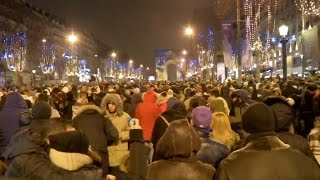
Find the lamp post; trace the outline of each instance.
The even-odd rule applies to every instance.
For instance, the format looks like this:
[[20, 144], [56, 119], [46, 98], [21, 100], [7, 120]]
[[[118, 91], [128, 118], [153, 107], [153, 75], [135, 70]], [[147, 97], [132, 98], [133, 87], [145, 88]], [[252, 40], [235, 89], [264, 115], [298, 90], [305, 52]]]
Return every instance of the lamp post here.
[[67, 76], [69, 76], [71, 77], [71, 81], [74, 82], [76, 81], [77, 77], [76, 77], [78, 69], [78, 62], [74, 48], [75, 43], [78, 41], [78, 37], [74, 34], [73, 33], [67, 36], [67, 40], [70, 44], [70, 48], [71, 54], [69, 59], [67, 63]]
[[279, 33], [281, 37], [282, 35], [282, 38], [280, 42], [282, 45], [282, 56], [283, 66], [282, 64], [283, 72], [283, 82], [285, 83], [287, 80], [287, 47], [288, 39], [286, 37], [288, 33], [288, 26], [286, 25], [281, 25], [279, 28]]
[[36, 70], [34, 69], [32, 70], [33, 78], [33, 83], [32, 83], [34, 87], [36, 84], [36, 80], [35, 76]]

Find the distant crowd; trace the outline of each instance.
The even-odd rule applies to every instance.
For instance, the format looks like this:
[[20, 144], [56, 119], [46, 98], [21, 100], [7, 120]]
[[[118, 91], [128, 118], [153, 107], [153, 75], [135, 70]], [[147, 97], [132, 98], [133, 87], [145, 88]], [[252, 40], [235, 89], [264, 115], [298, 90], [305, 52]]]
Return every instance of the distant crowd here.
[[97, 83], [95, 79], [85, 84], [58, 84], [40, 87], [20, 86], [0, 88], [0, 175], [8, 179], [81, 179], [160, 180], [269, 180], [273, 179], [294, 180], [320, 180], [320, 84], [316, 77], [302, 78], [290, 78], [284, 83], [279, 77], [268, 79], [258, 82], [249, 77], [245, 77], [240, 81], [228, 79], [224, 82], [214, 81], [196, 82], [192, 81], [176, 82], [149, 82]]

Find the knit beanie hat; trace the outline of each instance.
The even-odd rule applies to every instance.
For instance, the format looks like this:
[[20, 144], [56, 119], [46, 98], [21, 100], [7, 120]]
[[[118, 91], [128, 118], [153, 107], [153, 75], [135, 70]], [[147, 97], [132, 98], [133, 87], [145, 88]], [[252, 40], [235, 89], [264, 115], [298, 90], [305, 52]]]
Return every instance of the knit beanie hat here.
[[83, 132], [79, 131], [66, 131], [68, 132], [64, 132], [52, 135], [49, 136], [50, 147], [58, 151], [62, 152], [75, 153], [88, 154], [89, 144], [88, 138], [87, 137]]
[[275, 119], [273, 111], [266, 105], [263, 103], [255, 103], [247, 107], [242, 116], [242, 120], [243, 128], [246, 132], [253, 134], [265, 132], [274, 132], [275, 128]]
[[199, 106], [194, 109], [193, 108], [192, 115], [192, 119], [194, 126], [201, 128], [210, 128], [212, 120], [212, 114], [211, 109], [205, 106]]
[[32, 118], [35, 119], [49, 119], [51, 116], [51, 108], [49, 104], [46, 102], [40, 101], [36, 103], [33, 107], [31, 111]]

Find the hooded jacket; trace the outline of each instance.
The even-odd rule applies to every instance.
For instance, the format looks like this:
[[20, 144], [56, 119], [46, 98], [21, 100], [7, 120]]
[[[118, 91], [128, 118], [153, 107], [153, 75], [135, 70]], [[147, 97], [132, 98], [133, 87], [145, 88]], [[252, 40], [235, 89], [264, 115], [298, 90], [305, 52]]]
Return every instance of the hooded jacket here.
[[104, 111], [101, 110], [98, 106], [92, 105], [85, 105], [79, 109], [78, 114], [73, 120], [74, 126], [77, 130], [80, 130], [84, 132], [88, 138], [92, 150], [99, 151], [107, 152], [107, 148], [108, 144], [111, 144], [118, 140], [119, 136], [119, 134], [117, 130], [113, 124], [107, 119], [104, 116]]
[[320, 180], [320, 173], [318, 165], [312, 160], [296, 150], [290, 149], [290, 146], [279, 140], [276, 136], [272, 135], [256, 134], [249, 137], [247, 145], [243, 148], [230, 154], [228, 157], [221, 162], [217, 171], [216, 180], [269, 180], [273, 179], [282, 180]]
[[28, 111], [28, 107], [27, 104], [20, 94], [16, 92], [12, 92], [7, 95], [6, 100], [6, 101], [3, 108], [0, 112], [0, 156], [4, 151], [5, 147], [9, 144], [10, 139], [19, 128], [19, 124], [20, 116], [22, 112]]
[[5, 159], [11, 162], [9, 166], [5, 175], [7, 178], [18, 179], [35, 179], [39, 180], [44, 179], [70, 180], [85, 179], [100, 179], [102, 173], [101, 169], [94, 166], [87, 166], [77, 170], [78, 171], [68, 171], [61, 168], [53, 164], [50, 160], [49, 156], [47, 152], [47, 146], [46, 142], [41, 139], [39, 135], [32, 133], [27, 127], [14, 135], [11, 140], [6, 151]]
[[315, 161], [317, 161], [316, 160], [310, 148], [307, 140], [303, 137], [299, 135], [295, 134], [289, 132], [290, 127], [294, 121], [294, 118], [293, 113], [290, 106], [284, 97], [278, 96], [270, 96], [264, 100], [264, 103], [268, 105], [272, 109], [275, 114], [275, 130], [278, 138], [285, 143], [290, 145], [291, 148], [294, 149], [298, 150]]
[[[153, 129], [152, 136], [152, 142], [155, 148], [159, 140], [162, 136], [163, 134], [166, 130], [168, 126], [169, 125], [165, 122], [166, 120], [169, 124], [170, 123], [176, 120], [185, 119], [187, 118], [186, 114], [186, 110], [184, 105], [182, 102], [178, 102], [170, 109], [169, 109], [163, 113], [161, 115], [156, 121]], [[159, 159], [155, 153], [154, 152], [153, 161], [155, 161]]]
[[156, 119], [160, 116], [161, 112], [161, 111], [160, 107], [156, 104], [157, 100], [157, 96], [155, 92], [153, 91], [147, 91], [143, 96], [143, 102], [138, 104], [138, 105], [135, 112], [135, 117], [140, 120], [140, 124], [143, 130], [143, 134], [145, 142], [146, 141], [151, 141], [152, 132]]
[[188, 180], [194, 180], [198, 179], [205, 180], [212, 180], [215, 172], [214, 168], [207, 164], [202, 163], [194, 158], [195, 155], [201, 146], [200, 138], [190, 125], [187, 120], [176, 120], [171, 123], [166, 131], [160, 139], [157, 145], [156, 152], [161, 160], [152, 163], [149, 168], [147, 178], [149, 180], [159, 180], [164, 178], [164, 174], [166, 180], [175, 180], [179, 179]]
[[[119, 140], [114, 143], [110, 146], [108, 148], [109, 154], [109, 158], [110, 166], [114, 167], [115, 166], [119, 166], [129, 154], [128, 148], [129, 132], [130, 128], [129, 127], [129, 123], [128, 123], [131, 118], [130, 117], [127, 113], [123, 112], [123, 105], [120, 96], [117, 94], [108, 94], [102, 99], [101, 108], [106, 112], [105, 117], [111, 121], [112, 123], [116, 128], [119, 134]], [[106, 105], [111, 102], [116, 104], [116, 112], [112, 114], [108, 110]]]

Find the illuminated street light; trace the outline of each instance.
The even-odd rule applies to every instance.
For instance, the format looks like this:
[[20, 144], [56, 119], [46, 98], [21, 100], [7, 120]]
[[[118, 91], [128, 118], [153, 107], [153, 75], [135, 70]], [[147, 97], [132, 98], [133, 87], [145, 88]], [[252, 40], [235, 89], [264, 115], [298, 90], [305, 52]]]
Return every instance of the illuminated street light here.
[[95, 57], [98, 57], [97, 53], [96, 55], [95, 53]]
[[45, 43], [46, 43], [46, 39], [42, 39], [42, 42]]
[[286, 25], [281, 25], [279, 28], [279, 32], [280, 36], [285, 37], [287, 36], [288, 32], [288, 26]]
[[185, 58], [182, 58], [181, 61], [183, 64], [185, 62]]
[[200, 53], [205, 54], [206, 52], [204, 50]]
[[144, 65], [140, 64], [140, 68], [143, 68], [143, 66]]
[[182, 53], [183, 55], [187, 55], [187, 51], [185, 50], [183, 50]]
[[73, 44], [74, 43], [78, 41], [78, 39], [76, 35], [72, 34], [67, 37], [69, 38], [67, 38], [69, 42]]
[[193, 35], [193, 30], [190, 26], [185, 29], [185, 33], [188, 37], [189, 36]]
[[149, 67], [147, 67], [146, 70], [149, 70]]
[[133, 64], [133, 60], [129, 60], [129, 63], [132, 64]]
[[114, 58], [118, 55], [114, 52], [112, 52], [111, 56]]

